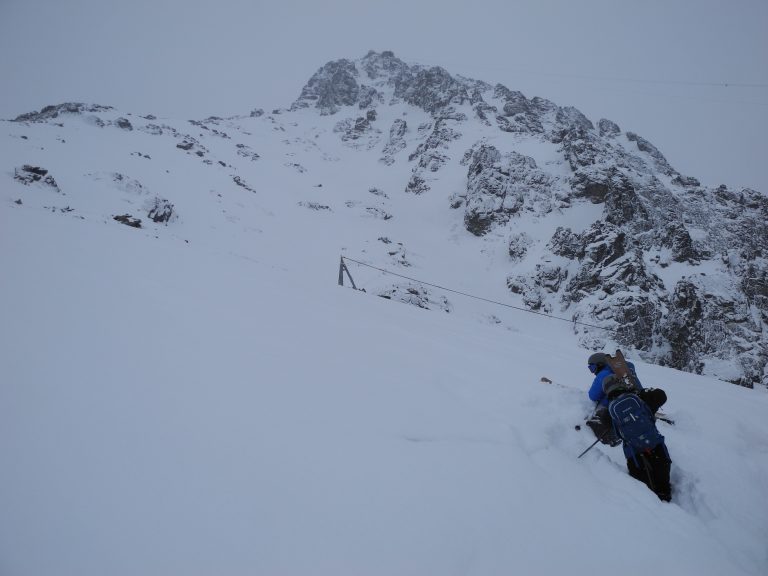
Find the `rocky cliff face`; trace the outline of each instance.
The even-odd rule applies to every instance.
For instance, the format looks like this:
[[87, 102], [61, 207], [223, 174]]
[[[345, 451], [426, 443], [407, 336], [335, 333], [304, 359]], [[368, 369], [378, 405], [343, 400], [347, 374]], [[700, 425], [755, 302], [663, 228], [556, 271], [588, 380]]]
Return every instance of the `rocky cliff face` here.
[[[465, 192], [455, 193], [445, 200], [462, 213], [466, 230], [477, 237], [501, 230], [508, 231], [510, 261], [507, 285], [529, 308], [566, 314], [612, 330], [619, 343], [639, 349], [647, 359], [688, 371], [711, 372], [708, 367], [728, 362], [735, 368], [724, 377], [742, 385], [768, 384], [768, 223], [768, 197], [753, 190], [702, 187], [696, 178], [679, 174], [652, 143], [604, 118], [595, 124], [573, 107], [562, 107], [540, 97], [530, 98], [509, 88], [453, 76], [440, 67], [409, 66], [389, 52], [370, 53], [358, 62], [342, 60], [326, 64], [310, 80], [293, 107], [315, 106], [323, 114], [333, 114], [350, 105], [362, 109], [404, 102], [427, 112], [434, 120], [409, 159], [412, 169], [405, 191], [421, 194], [431, 191], [443, 165], [459, 161], [448, 153], [453, 143], [469, 133], [478, 133], [459, 160], [466, 166]], [[539, 240], [515, 229], [520, 218], [543, 217], [554, 211], [567, 214], [570, 206], [583, 200], [603, 207], [601, 217], [584, 230], [561, 227], [549, 238]], [[555, 144], [561, 164], [568, 168], [566, 177], [513, 148], [526, 140]], [[382, 162], [394, 163], [393, 152], [405, 147], [406, 122], [400, 119], [388, 129], [390, 136], [383, 150]], [[545, 241], [547, 250], [519, 274], [515, 266], [528, 258], [529, 246]], [[581, 338], [589, 347], [603, 344], [606, 336], [596, 329], [582, 329]], [[486, 141], [489, 134], [497, 142], [500, 133], [508, 133], [512, 150], [502, 150]]]

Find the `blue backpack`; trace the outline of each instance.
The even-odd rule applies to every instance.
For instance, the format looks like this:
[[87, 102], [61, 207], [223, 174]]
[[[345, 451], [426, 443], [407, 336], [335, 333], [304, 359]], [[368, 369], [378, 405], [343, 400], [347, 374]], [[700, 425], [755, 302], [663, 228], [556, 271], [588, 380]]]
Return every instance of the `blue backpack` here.
[[635, 393], [624, 393], [611, 401], [608, 410], [617, 432], [634, 454], [653, 449], [665, 440], [656, 428], [654, 418], [647, 405]]

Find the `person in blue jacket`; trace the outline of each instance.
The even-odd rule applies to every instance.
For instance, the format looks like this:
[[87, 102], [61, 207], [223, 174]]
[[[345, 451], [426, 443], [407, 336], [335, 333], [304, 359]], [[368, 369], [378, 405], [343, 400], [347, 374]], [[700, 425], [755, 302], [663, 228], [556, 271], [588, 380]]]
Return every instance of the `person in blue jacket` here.
[[[603, 382], [605, 378], [613, 373], [607, 361], [607, 355], [601, 352], [595, 352], [588, 359], [588, 369], [595, 376], [588, 392], [588, 397], [597, 404], [594, 411], [585, 424], [592, 429], [596, 436], [604, 444], [615, 446], [622, 442], [615, 432], [608, 411], [608, 398], [603, 389]], [[635, 367], [631, 362], [626, 362], [633, 375], [639, 390], [643, 388], [636, 374]]]
[[[601, 406], [607, 407], [608, 401], [606, 394], [603, 391], [603, 380], [610, 374], [614, 374], [607, 362], [606, 354], [598, 352], [591, 355], [588, 360], [588, 369], [595, 376], [588, 392], [589, 399], [596, 402]], [[627, 361], [627, 365], [631, 371], [637, 385], [638, 390], [642, 390], [643, 387], [638, 377], [633, 363]]]

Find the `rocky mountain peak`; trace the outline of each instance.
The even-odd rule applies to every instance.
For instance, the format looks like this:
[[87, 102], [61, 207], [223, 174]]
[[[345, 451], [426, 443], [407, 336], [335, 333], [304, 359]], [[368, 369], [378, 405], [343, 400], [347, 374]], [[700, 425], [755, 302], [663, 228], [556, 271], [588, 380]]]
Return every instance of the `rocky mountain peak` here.
[[[389, 201], [402, 194], [412, 200], [430, 194], [430, 202], [441, 195], [452, 228], [464, 229], [469, 242], [483, 243], [478, 253], [502, 253], [505, 261], [495, 260], [487, 280], [532, 310], [567, 316], [591, 325], [574, 329], [584, 346], [594, 349], [615, 344], [632, 348], [645, 359], [682, 369], [713, 375], [747, 386], [768, 385], [768, 197], [756, 190], [704, 186], [694, 177], [681, 175], [651, 141], [604, 118], [595, 123], [578, 109], [492, 83], [456, 76], [441, 67], [405, 63], [390, 51], [370, 52], [357, 60], [341, 59], [326, 63], [312, 75], [289, 110], [270, 114], [257, 109], [241, 121], [214, 117], [173, 127], [150, 116], [126, 118], [108, 107], [68, 102], [16, 117], [16, 126], [45, 122], [58, 127], [76, 118], [128, 138], [137, 134], [169, 140], [167, 147], [215, 169], [228, 171], [228, 184], [254, 194], [259, 188], [251, 165], [265, 162], [251, 134], [280, 134], [279, 146], [290, 147], [281, 167], [307, 178], [314, 172], [298, 160], [336, 162], [346, 153], [358, 155], [338, 172], [337, 190], [351, 189], [345, 178], [361, 158], [386, 172], [386, 177], [373, 169], [365, 189], [378, 191], [375, 197]], [[25, 157], [12, 169], [16, 185], [57, 194], [68, 192], [60, 179], [54, 180], [42, 161]], [[140, 213], [146, 222], [159, 216], [165, 226], [184, 209], [184, 200], [146, 194]], [[399, 215], [388, 205], [365, 205], [364, 214], [390, 222]], [[332, 212], [330, 196], [302, 200], [301, 205], [323, 213]], [[404, 244], [376, 264], [409, 265]], [[388, 297], [413, 302], [407, 286], [389, 286], [379, 291]], [[217, 146], [237, 138], [232, 150], [215, 155]], [[349, 198], [344, 207], [360, 206], [361, 200]], [[150, 154], [136, 152], [136, 159], [149, 160]], [[118, 188], [126, 189], [127, 178], [120, 178]]]

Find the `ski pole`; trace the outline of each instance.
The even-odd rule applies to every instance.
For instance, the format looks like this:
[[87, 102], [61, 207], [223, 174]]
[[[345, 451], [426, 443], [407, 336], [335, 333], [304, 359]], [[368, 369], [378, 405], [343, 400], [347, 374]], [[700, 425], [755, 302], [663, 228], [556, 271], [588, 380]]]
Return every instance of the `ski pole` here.
[[601, 441], [606, 434], [607, 430], [599, 437], [586, 449], [577, 457], [577, 459], [582, 457], [585, 454], [592, 448], [600, 441]]

